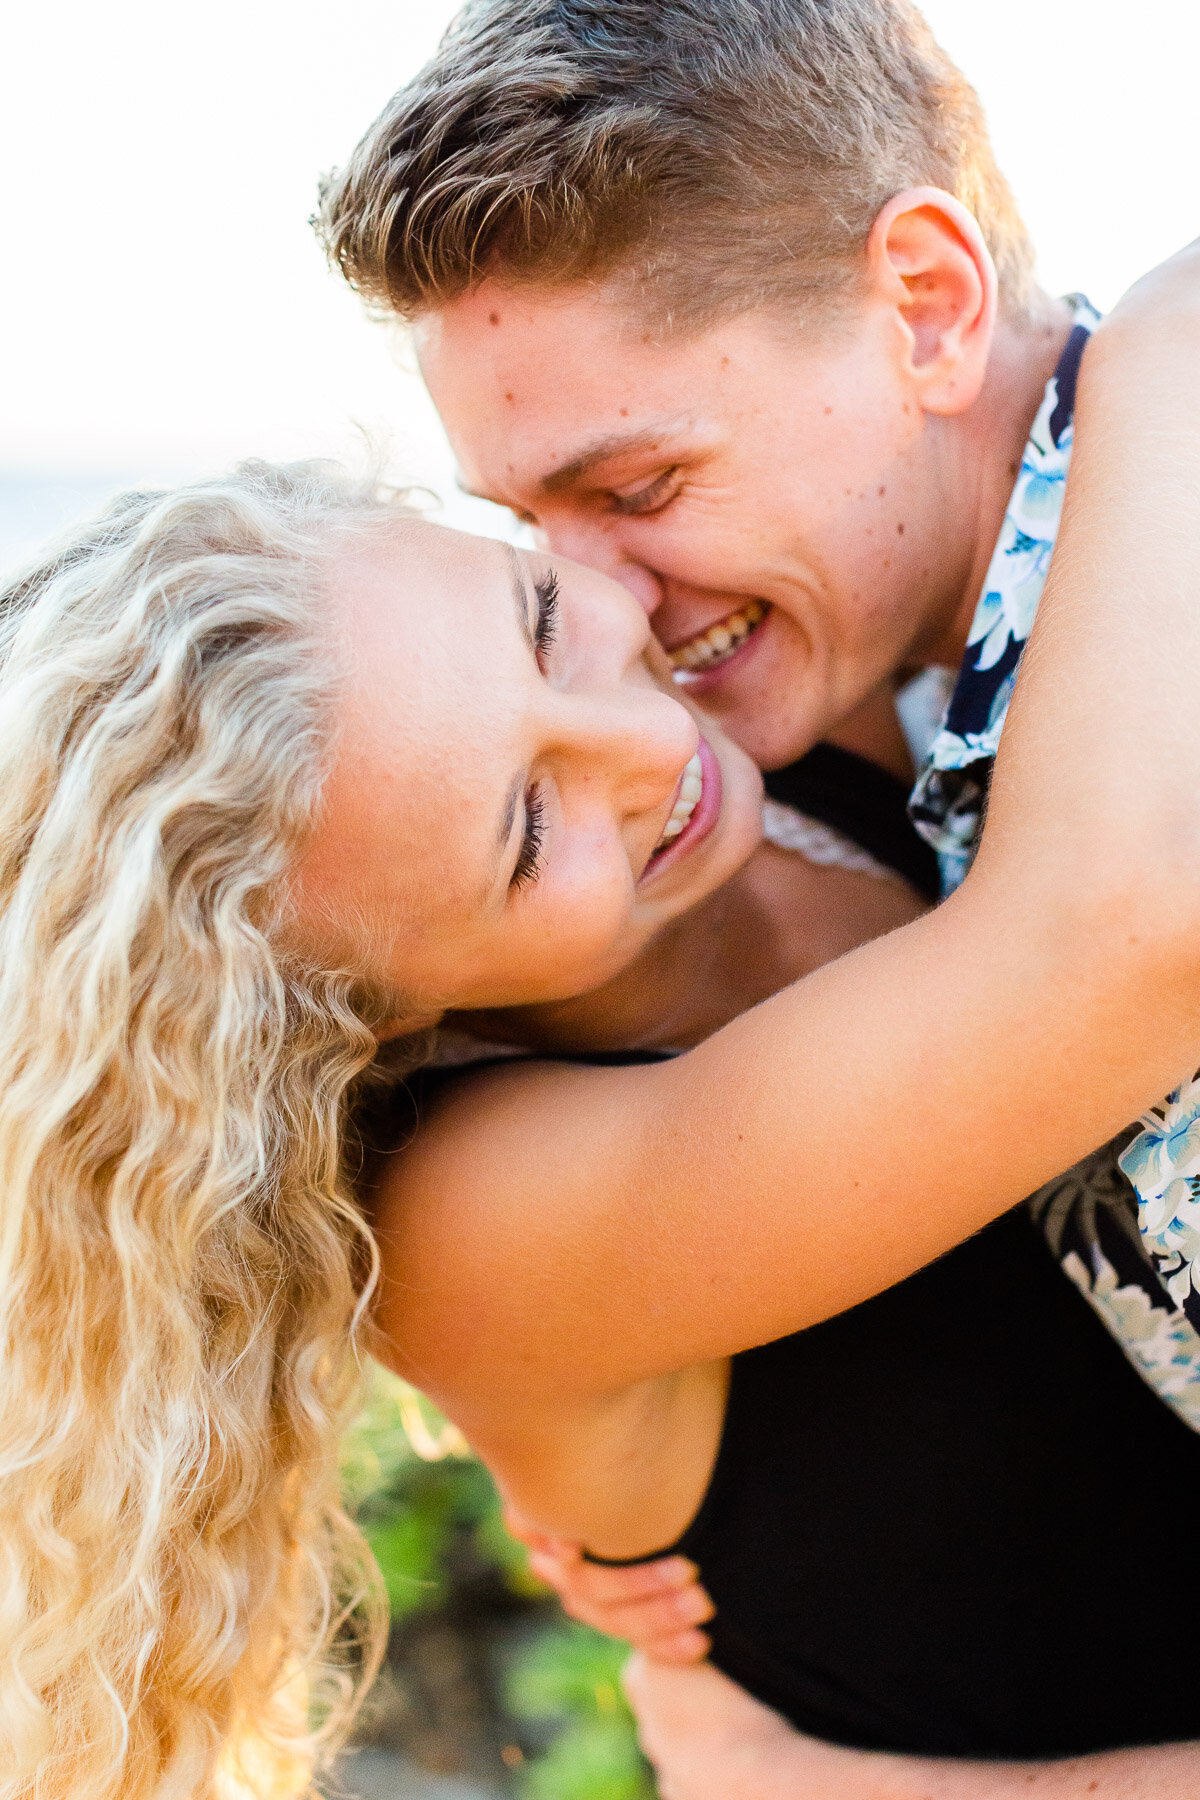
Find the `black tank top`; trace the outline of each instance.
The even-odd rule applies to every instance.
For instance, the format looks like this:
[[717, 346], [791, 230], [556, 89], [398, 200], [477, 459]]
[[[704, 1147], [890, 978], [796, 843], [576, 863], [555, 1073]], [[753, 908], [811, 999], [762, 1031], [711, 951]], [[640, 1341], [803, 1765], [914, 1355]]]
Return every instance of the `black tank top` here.
[[1120, 1746], [1200, 1737], [1200, 1685], [1193, 1653], [1200, 1580], [1195, 1558], [1173, 1558], [1169, 1594], [1154, 1573], [1161, 1522], [1183, 1518], [1200, 1485], [1200, 1438], [1153, 1395], [1061, 1270], [1023, 1208], [893, 1289], [819, 1326], [735, 1357], [724, 1431], [709, 1492], [678, 1548], [697, 1562], [718, 1610], [712, 1629], [714, 1662], [754, 1694], [814, 1736], [865, 1748], [974, 1757], [1049, 1758]]

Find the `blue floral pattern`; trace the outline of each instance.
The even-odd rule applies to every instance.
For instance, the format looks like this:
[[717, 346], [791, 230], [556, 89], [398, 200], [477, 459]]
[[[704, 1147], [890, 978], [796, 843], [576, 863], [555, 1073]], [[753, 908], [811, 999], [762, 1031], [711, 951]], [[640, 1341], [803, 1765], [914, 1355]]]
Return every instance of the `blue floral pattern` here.
[[[1139, 1121], [1141, 1127], [1042, 1190], [1029, 1203], [1066, 1273], [1081, 1289], [1146, 1381], [1191, 1427], [1200, 1431], [1200, 1075]], [[1082, 354], [1098, 316], [1082, 296], [1070, 296], [1076, 322], [1035, 421], [969, 634], [967, 649], [945, 716], [909, 804], [915, 826], [937, 851], [945, 894], [956, 889], [969, 868], [979, 842], [990, 776], [1023, 651], [1030, 634], [1056, 540], [1073, 441], [1074, 394]]]
[[1200, 1332], [1200, 1080], [1195, 1080], [1171, 1094], [1161, 1110], [1144, 1116], [1142, 1132], [1120, 1158], [1120, 1167], [1137, 1194], [1142, 1242], [1164, 1288], [1194, 1327]]
[[939, 733], [909, 806], [916, 828], [938, 851], [945, 893], [959, 886], [973, 857], [980, 832], [988, 782], [1025, 643], [1031, 631], [1055, 544], [1073, 441], [1074, 394], [1080, 359], [1098, 316], [1082, 295], [1069, 298], [1077, 320], [1034, 423], [968, 637], [967, 651]]

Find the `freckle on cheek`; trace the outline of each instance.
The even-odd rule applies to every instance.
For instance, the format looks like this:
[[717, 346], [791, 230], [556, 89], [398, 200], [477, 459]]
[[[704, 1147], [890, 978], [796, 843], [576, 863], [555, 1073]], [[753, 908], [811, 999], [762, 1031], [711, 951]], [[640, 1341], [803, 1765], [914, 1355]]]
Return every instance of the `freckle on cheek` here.
[[499, 326], [500, 322], [500, 314], [494, 311], [489, 314], [489, 323], [493, 326]]
[[905, 526], [902, 522], [897, 525], [897, 533], [899, 536], [903, 536], [905, 531]]
[[507, 403], [512, 404], [514, 403], [514, 396], [512, 392], [506, 392], [504, 397]]
[[833, 416], [834, 409], [832, 406], [826, 406], [824, 410], [825, 417]]
[[628, 408], [621, 407], [620, 412], [620, 416], [623, 418], [629, 417]]

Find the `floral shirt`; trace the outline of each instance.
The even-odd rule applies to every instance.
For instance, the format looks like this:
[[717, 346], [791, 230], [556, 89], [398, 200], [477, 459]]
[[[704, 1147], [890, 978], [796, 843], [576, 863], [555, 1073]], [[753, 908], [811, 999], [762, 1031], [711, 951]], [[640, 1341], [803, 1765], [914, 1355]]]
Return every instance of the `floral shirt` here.
[[[1159, 1109], [1034, 1196], [1028, 1204], [1064, 1269], [1094, 1307], [1146, 1381], [1193, 1428], [1200, 1431], [1200, 1082], [1199, 1077], [1175, 1091]], [[945, 716], [909, 803], [912, 821], [937, 852], [946, 894], [961, 883], [978, 845], [991, 771], [1018, 670], [1054, 549], [1072, 448], [1075, 387], [1082, 354], [1098, 316], [1082, 296], [1070, 296], [1076, 322], [1034, 422]]]

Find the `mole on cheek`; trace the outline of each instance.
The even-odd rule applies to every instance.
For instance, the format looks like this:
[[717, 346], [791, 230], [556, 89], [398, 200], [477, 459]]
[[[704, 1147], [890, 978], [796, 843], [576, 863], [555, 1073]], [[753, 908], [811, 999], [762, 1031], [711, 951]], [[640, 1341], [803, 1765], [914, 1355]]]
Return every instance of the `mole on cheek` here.
[[500, 314], [494, 311], [489, 314], [489, 322], [493, 327], [501, 325]]
[[506, 392], [504, 397], [507, 403], [514, 404], [514, 396], [512, 392]]
[[903, 536], [905, 531], [905, 526], [902, 522], [897, 525], [897, 533], [899, 536]]

